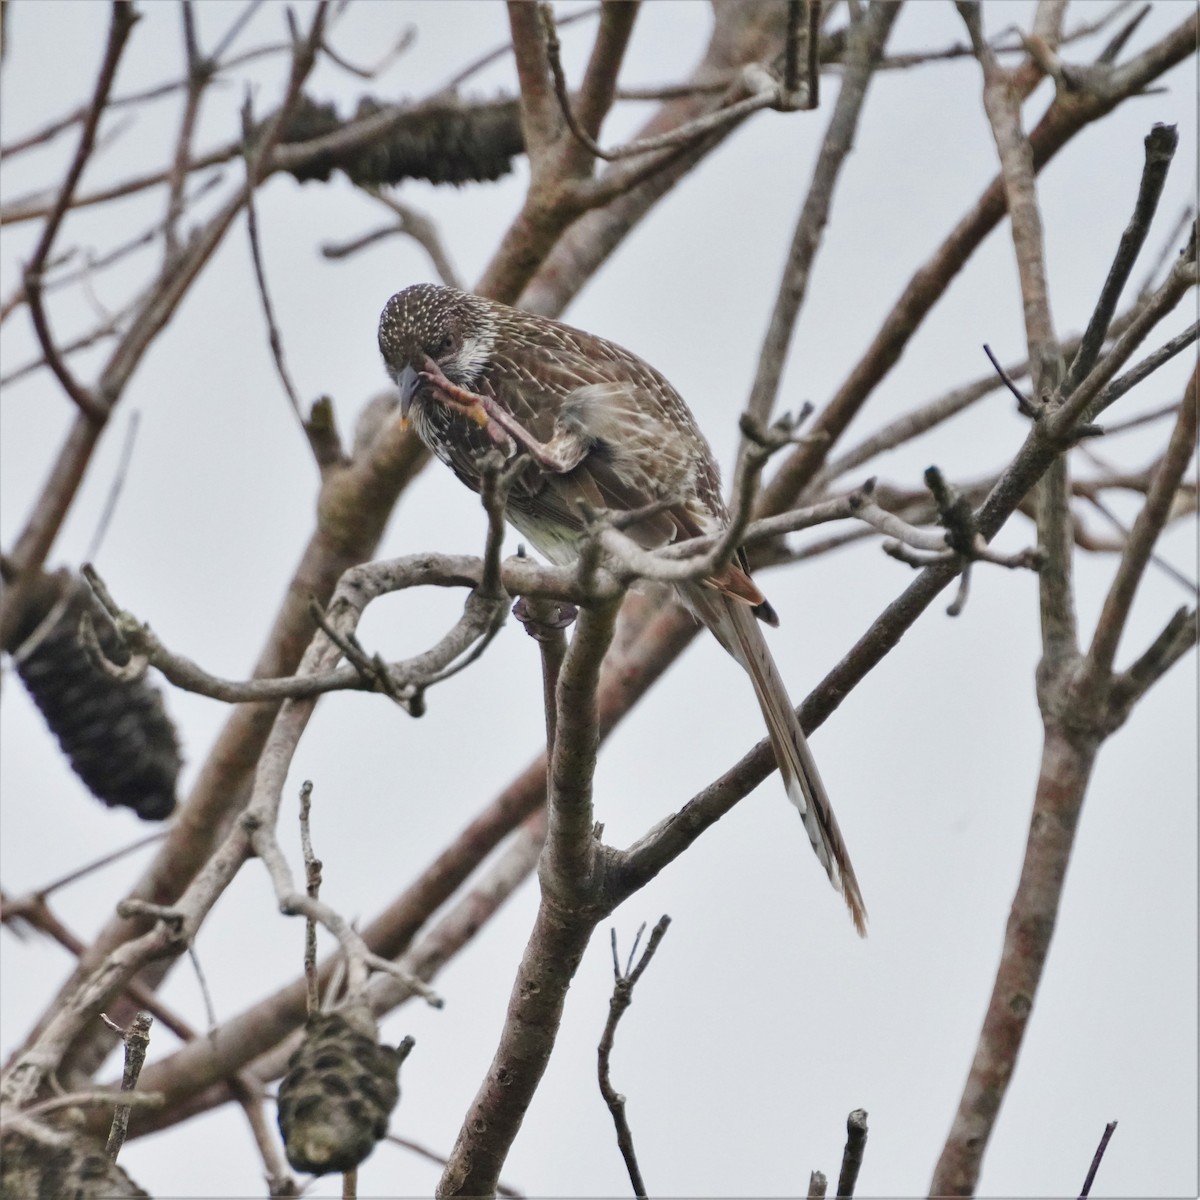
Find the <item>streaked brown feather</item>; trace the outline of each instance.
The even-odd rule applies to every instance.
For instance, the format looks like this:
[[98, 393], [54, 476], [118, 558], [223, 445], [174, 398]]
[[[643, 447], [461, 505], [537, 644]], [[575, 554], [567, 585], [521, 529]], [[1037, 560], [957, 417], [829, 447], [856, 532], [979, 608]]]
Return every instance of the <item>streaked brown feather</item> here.
[[[673, 502], [625, 531], [646, 550], [722, 530], [729, 519], [713, 454], [682, 398], [656, 369], [618, 345], [567, 325], [446, 288], [419, 284], [391, 297], [381, 317], [379, 344], [394, 378], [432, 358], [451, 383], [497, 403], [538, 443], [568, 445], [573, 453], [558, 462], [567, 470], [550, 469], [531, 458], [509, 494], [509, 519], [547, 556], [560, 563], [574, 558], [583, 521], [580, 504], [623, 512]], [[865, 908], [852, 865], [817, 768], [780, 675], [755, 617], [775, 625], [777, 618], [738, 554], [733, 562], [703, 582], [680, 586], [681, 597], [750, 675], [788, 794], [801, 814], [808, 836], [833, 885], [841, 891], [859, 932], [865, 933]], [[479, 491], [483, 457], [495, 447], [485, 428], [442, 402], [427, 384], [413, 396], [412, 419], [419, 435], [465, 484]]]

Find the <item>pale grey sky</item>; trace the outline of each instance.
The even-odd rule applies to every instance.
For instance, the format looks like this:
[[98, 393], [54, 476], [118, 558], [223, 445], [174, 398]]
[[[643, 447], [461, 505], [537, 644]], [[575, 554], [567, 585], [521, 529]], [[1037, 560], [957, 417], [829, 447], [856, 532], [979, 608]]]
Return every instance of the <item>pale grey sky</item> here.
[[[665, 911], [674, 922], [621, 1030], [613, 1062], [651, 1195], [796, 1194], [814, 1167], [836, 1174], [850, 1108], [871, 1113], [861, 1195], [924, 1192], [970, 1064], [1023, 852], [1041, 739], [1032, 683], [1039, 638], [1034, 577], [979, 567], [965, 615], [952, 621], [938, 602], [813, 739], [871, 911], [871, 938], [857, 940], [774, 776], [614, 917], [622, 944]], [[1076, 1195], [1105, 1121], [1120, 1120], [1093, 1195], [1196, 1194], [1196, 681], [1194, 656], [1175, 669], [1105, 748], [1084, 811], [1058, 930], [1021, 1061], [984, 1167], [986, 1195]], [[234, 230], [140, 370], [92, 466], [51, 561], [78, 563], [112, 480], [130, 410], [140, 412], [140, 434], [118, 511], [96, 563], [116, 595], [171, 646], [223, 676], [245, 675], [312, 524], [316, 472], [270, 363], [244, 230]], [[755, 116], [659, 206], [582, 293], [566, 319], [634, 349], [664, 372], [690, 402], [726, 469], [791, 230], [837, 85], [830, 74], [819, 113]], [[329, 903], [366, 921], [536, 752], [543, 732], [536, 646], [511, 621], [480, 663], [434, 691], [419, 723], [378, 698], [344, 694], [324, 700], [292, 766], [284, 841], [294, 850], [295, 794], [303, 778], [315, 781], [314, 831]], [[822, 403], [841, 382], [904, 284], [996, 170], [975, 62], [876, 77], [793, 346], [780, 404]], [[258, 201], [269, 278], [292, 374], [304, 399], [332, 395], [344, 430], [385, 379], [374, 341], [378, 312], [392, 291], [433, 274], [414, 243], [394, 239], [340, 263], [321, 259], [318, 245], [374, 227], [381, 215], [340, 176], [327, 185], [273, 179]], [[1054, 317], [1063, 335], [1085, 323], [1136, 194], [1143, 137], [1156, 120], [1180, 124], [1180, 148], [1150, 243], [1155, 250], [1196, 185], [1195, 63], [1174, 70], [1166, 93], [1132, 102], [1075, 141], [1040, 177]], [[763, 732], [749, 686], [715, 644], [699, 641], [603, 748], [596, 809], [613, 844], [628, 844], [738, 758]], [[517, 958], [537, 904], [532, 880], [435, 983], [448, 1003], [439, 1013], [411, 1004], [386, 1020], [385, 1037], [418, 1041], [404, 1069], [394, 1131], [446, 1152], [494, 1051]], [[601, 931], [571, 990], [558, 1046], [503, 1176], [531, 1195], [627, 1194], [627, 1180], [595, 1081], [595, 1053], [611, 986], [607, 931]], [[4, 890], [19, 895], [145, 831], [131, 815], [102, 810], [75, 779], [11, 673], [0, 710]], [[1005, 361], [1022, 357], [1023, 329], [1008, 225], [1001, 225], [971, 262], [851, 430], [851, 438], [986, 370], [985, 340]], [[771, 643], [798, 701], [912, 577], [871, 543], [762, 580], [783, 620]], [[5, 140], [58, 114], [90, 88], [108, 7], [42, 0], [12, 6], [2, 84]], [[499, 3], [352, 4], [332, 38], [347, 59], [369, 63], [408, 21], [418, 42], [373, 88], [383, 97], [425, 95], [507, 34]], [[304, 929], [278, 915], [264, 872], [250, 863], [217, 907], [197, 943], [219, 1018], [229, 1017], [298, 971]], [[230, 1108], [126, 1147], [121, 1162], [155, 1196], [257, 1194], [261, 1171], [241, 1113]], [[72, 412], [44, 372], [4, 393], [0, 530], [5, 548], [26, 517]], [[399, 196], [435, 216], [461, 275], [476, 280], [521, 200], [526, 174], [521, 160], [503, 182], [457, 190], [407, 182]], [[963, 478], [1008, 461], [1026, 428], [1000, 394], [878, 466], [887, 480], [915, 487], [930, 461]], [[477, 500], [435, 467], [404, 496], [380, 553], [480, 550], [484, 523]], [[651, 84], [684, 77], [708, 39], [708, 5], [682, 0], [643, 6], [622, 80]], [[70, 966], [60, 949], [2, 932], [3, 1051], [8, 1054]], [[457, 610], [442, 593], [381, 600], [360, 629], [365, 645], [397, 658], [430, 644]], [[177, 75], [181, 41], [174, 7], [147, 3], [119, 79], [119, 93]], [[147, 112], [88, 171], [89, 188], [163, 159], [178, 115], [170, 102]], [[55, 910], [83, 937], [101, 926], [133, 871], [118, 865], [55, 896]], [[382, 1146], [360, 1171], [361, 1195], [429, 1194], [439, 1172], [401, 1150]], [[958, 43], [965, 33], [952, 5], [919, 0], [900, 16], [891, 49]], [[70, 224], [64, 244], [117, 241], [158, 216], [158, 193]], [[219, 703], [171, 692], [192, 779], [227, 711]], [[1124, 658], [1150, 640], [1187, 593], [1153, 571], [1131, 621]], [[70, 138], [3, 167], [6, 198], [55, 178]], [[198, 146], [234, 137], [241, 94], [231, 86], [204, 109]], [[1089, 630], [1114, 562], [1086, 557], [1079, 564], [1081, 622]], [[1148, 409], [1179, 395], [1191, 358], [1184, 354], [1122, 410]], [[182, 963], [162, 993], [196, 1027], [206, 1023], [197, 981]], [[4, 229], [0, 295], [11, 293], [35, 229]], [[1159, 0], [1131, 45], [1138, 50], [1193, 9], [1186, 0]], [[309, 90], [349, 110], [363, 84], [325, 65]], [[135, 263], [96, 282], [96, 302], [116, 307], [140, 276]], [[33, 353], [21, 314], [3, 325], [4, 370]], [[1195, 529], [1176, 528], [1162, 554], [1195, 578]], [[208, 46], [238, 9], [224, 0], [205, 0], [196, 13]], [[562, 31], [568, 71], [576, 75], [592, 39], [589, 22]], [[283, 6], [265, 4], [244, 44], [282, 37]], [[479, 75], [467, 92], [487, 96], [514, 86], [506, 59]], [[649, 109], [628, 105], [604, 129], [609, 145], [637, 126]], [[84, 296], [55, 312], [64, 336], [93, 317]], [[990, 32], [1002, 17], [1028, 27], [1029, 3], [987, 6]], [[259, 112], [278, 96], [278, 63], [260, 68]], [[1027, 545], [1032, 527], [1014, 518], [999, 544]], [[1130, 441], [1129, 462], [1144, 463], [1157, 442]], [[151, 1056], [175, 1048], [159, 1027]], [[338, 1196], [333, 1178], [309, 1194]], [[1079, 2], [1073, 21], [1104, 8]]]

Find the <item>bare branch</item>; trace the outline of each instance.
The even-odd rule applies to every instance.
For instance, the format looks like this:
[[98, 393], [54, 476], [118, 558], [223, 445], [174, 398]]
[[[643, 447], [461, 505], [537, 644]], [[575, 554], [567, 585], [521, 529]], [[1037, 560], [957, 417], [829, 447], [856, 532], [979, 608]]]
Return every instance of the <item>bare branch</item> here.
[[[513, 52], [513, 44], [511, 40], [503, 43], [470, 63], [459, 71], [437, 90], [437, 94], [456, 92], [464, 82], [488, 65]], [[561, 29], [571, 24], [594, 17], [601, 11], [601, 5], [597, 4], [556, 18], [557, 27]]]
[[596, 867], [596, 842], [593, 836], [592, 782], [599, 743], [595, 689], [601, 663], [612, 637], [618, 605], [611, 602], [602, 608], [583, 607], [557, 682], [557, 721], [549, 774], [547, 843], [539, 874], [544, 893], [559, 903], [570, 902], [593, 887]]
[[1145, 139], [1145, 161], [1133, 214], [1120, 239], [1115, 257], [1086, 331], [1062, 385], [1063, 395], [1070, 395], [1096, 363], [1118, 301], [1140, 253], [1159, 203], [1170, 165], [1178, 143], [1176, 127], [1156, 124]]
[[[934, 254], [916, 271], [864, 354], [817, 419], [816, 428], [831, 435], [825, 447], [809, 446], [796, 451], [783, 463], [764, 492], [759, 511], [766, 516], [789, 508], [822, 464], [825, 455], [896, 362], [947, 285], [1006, 211], [1002, 180], [995, 178]], [[1108, 69], [1087, 93], [1074, 96], [1069, 104], [1056, 98], [1030, 134], [1034, 170], [1041, 170], [1081, 129], [1110, 112], [1122, 99], [1141, 92], [1153, 80], [1194, 51], [1198, 18], [1193, 14], [1158, 42], [1121, 67]]]
[[[1128, 391], [1142, 382], [1182, 350], [1196, 341], [1200, 333], [1200, 321], [1194, 323], [1149, 355], [1130, 370], [1107, 385], [1099, 396], [1097, 406], [1103, 412]], [[1106, 437], [1157, 418], [1158, 413], [1104, 426]], [[1173, 405], [1159, 411], [1163, 413], [1175, 410]]]
[[353, 925], [327, 904], [308, 894], [296, 891], [292, 874], [271, 826], [259, 822], [257, 812], [248, 810], [241, 823], [248, 834], [250, 846], [266, 867], [273, 884], [280, 911], [287, 916], [303, 916], [309, 921], [321, 924], [337, 938], [347, 962], [347, 988], [349, 1000], [356, 1000], [362, 995], [372, 970], [382, 971], [395, 977], [414, 994], [421, 996], [431, 1008], [442, 1008], [443, 1000], [418, 977], [395, 963], [371, 952]]
[[464, 283], [451, 263], [436, 225], [428, 216], [388, 195], [379, 188], [366, 188], [367, 193], [394, 212], [400, 220], [394, 224], [344, 243], [327, 243], [322, 246], [322, 254], [328, 258], [345, 257], [384, 237], [399, 233], [413, 238], [427, 253], [441, 282], [463, 291]]
[[535, 179], [544, 168], [546, 156], [558, 133], [561, 116], [547, 69], [547, 24], [542, 16], [541, 6], [520, 0], [509, 0], [507, 5], [513, 50], [520, 89], [521, 110], [526, 150]]
[[[547, 51], [555, 77], [556, 94], [573, 133], [576, 128], [598, 138], [601, 126], [614, 101], [619, 73], [640, 7], [639, 1], [618, 0], [601, 4], [599, 25], [577, 98], [578, 116], [573, 112], [570, 98], [558, 90], [562, 71], [552, 6], [545, 4], [541, 10], [547, 29]], [[575, 156], [575, 169], [581, 170], [590, 165], [590, 154], [583, 148]]]
[[[633, 988], [654, 955], [670, 924], [670, 917], [664, 914], [655, 926], [637, 966], [622, 973], [617, 958], [616, 929], [612, 929], [612, 944], [614, 967], [614, 990], [609, 1005], [609, 1013], [598, 1048], [598, 1075], [600, 1091], [610, 1111], [616, 1130], [618, 1143], [635, 1195], [641, 1200], [647, 1195], [635, 1153], [632, 1135], [625, 1112], [625, 1097], [616, 1092], [610, 1081], [610, 1059], [618, 1023], [632, 1002]], [[636, 953], [637, 939], [629, 957]]]
[[1138, 290], [1138, 297], [1144, 297], [1150, 293], [1159, 274], [1168, 261], [1178, 253], [1178, 245], [1185, 232], [1196, 217], [1196, 211], [1193, 205], [1189, 204], [1183, 207], [1160, 247], [1145, 275], [1142, 283]]
[[867, 1139], [867, 1112], [863, 1109], [855, 1109], [849, 1115], [847, 1121], [847, 1138], [837, 1185], [837, 1200], [848, 1200], [853, 1196], [861, 1167]]
[[335, 51], [327, 38], [322, 41], [322, 50], [329, 59], [345, 71], [363, 80], [373, 80], [401, 57], [416, 42], [417, 30], [415, 25], [409, 24], [403, 30], [391, 47], [383, 53], [372, 67], [360, 67], [351, 63]]
[[[983, 348], [996, 373], [1002, 382], [1016, 399], [1018, 411], [1023, 415], [1031, 418], [1038, 415], [1039, 410], [1021, 391], [1007, 372], [1001, 365], [988, 345], [984, 344]], [[1029, 369], [1029, 363], [1027, 359], [1024, 368], [1026, 373]]]
[[1133, 599], [1155, 544], [1167, 519], [1178, 488], [1195, 450], [1200, 406], [1197, 390], [1197, 371], [1193, 370], [1165, 455], [1155, 471], [1145, 504], [1136, 519], [1116, 573], [1105, 600], [1087, 657], [1080, 686], [1086, 689], [1091, 681], [1107, 677], [1111, 672], [1118, 645], [1126, 624]]
[[183, 212], [183, 200], [191, 151], [192, 139], [203, 95], [213, 75], [213, 63], [204, 58], [199, 49], [191, 0], [182, 0], [181, 6], [186, 62], [186, 94], [184, 108], [169, 177], [167, 208], [164, 224], [165, 257], [169, 264], [179, 254], [178, 225]]
[[[149, 1033], [153, 1019], [148, 1013], [137, 1013], [127, 1030], [116, 1029], [124, 1043], [124, 1061], [121, 1090], [124, 1094], [135, 1090], [144, 1064], [149, 1042]], [[113, 1113], [111, 1126], [105, 1149], [108, 1158], [115, 1162], [127, 1135], [131, 1107], [125, 1103], [118, 1103]]]
[[251, 254], [259, 297], [267, 327], [269, 345], [276, 370], [295, 415], [303, 425], [302, 404], [287, 367], [282, 344], [267, 284], [261, 249], [254, 197], [257, 180], [252, 148], [253, 144], [253, 124], [250, 95], [248, 91], [241, 112], [242, 128], [246, 159], [246, 177], [244, 198]]
[[131, 843], [67, 873], [42, 886], [26, 897], [6, 899], [3, 904], [3, 921], [8, 921], [14, 914], [19, 915], [22, 909], [27, 905], [45, 900], [56, 891], [77, 881], [146, 846], [162, 840], [165, 835], [161, 830], [135, 840]]
[[[1096, 1150], [1081, 1189], [1079, 1200], [1087, 1200], [1097, 1172], [1109, 1142], [1118, 1124], [1115, 1120], [1107, 1123]], [[1142, 11], [1143, 15], [1149, 8], [1149, 4]]]
[[792, 238], [772, 315], [759, 355], [755, 377], [746, 406], [747, 415], [765, 425], [770, 420], [799, 311], [806, 295], [811, 270], [829, 214], [840, 173], [850, 151], [866, 97], [868, 87], [900, 7], [893, 4], [876, 4], [851, 33], [846, 54], [846, 71]]
[[[313, 784], [307, 780], [301, 785], [299, 817], [302, 854], [305, 867], [306, 893], [313, 900], [319, 899], [322, 876], [322, 863], [316, 856], [312, 844], [310, 820]], [[311, 915], [306, 918], [306, 929], [304, 959], [304, 973], [307, 989], [307, 1013], [310, 1017], [320, 1011], [320, 998], [316, 959], [317, 954], [316, 922]]]
[[41, 275], [65, 214], [71, 204], [78, 181], [91, 155], [100, 118], [106, 107], [118, 64], [138, 15], [129, 0], [113, 0], [112, 17], [107, 43], [91, 101], [84, 118], [78, 146], [67, 171], [55, 202], [46, 220], [32, 256], [26, 267], [26, 274], [36, 278]]
[[1158, 637], [1128, 669], [1114, 680], [1114, 693], [1117, 703], [1123, 707], [1129, 708], [1185, 654], [1196, 645], [1200, 631], [1200, 623], [1196, 609], [1179, 608]]

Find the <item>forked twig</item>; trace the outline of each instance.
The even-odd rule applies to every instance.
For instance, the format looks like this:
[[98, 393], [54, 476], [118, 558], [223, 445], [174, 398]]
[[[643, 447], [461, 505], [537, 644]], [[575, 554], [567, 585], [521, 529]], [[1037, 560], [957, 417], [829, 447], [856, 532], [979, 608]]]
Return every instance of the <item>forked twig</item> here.
[[632, 1135], [625, 1112], [626, 1098], [613, 1088], [610, 1078], [610, 1061], [617, 1025], [632, 1001], [633, 988], [650, 963], [670, 924], [671, 918], [665, 914], [658, 921], [636, 966], [633, 961], [644, 925], [638, 931], [623, 972], [618, 959], [616, 929], [611, 931], [614, 981], [613, 993], [609, 1005], [609, 1014], [598, 1048], [598, 1075], [600, 1091], [612, 1115], [619, 1147], [636, 1196], [641, 1200], [647, 1194], [635, 1153]]
[[[121, 1086], [121, 1092], [132, 1092], [136, 1087], [145, 1059], [149, 1043], [149, 1034], [153, 1019], [148, 1013], [139, 1012], [134, 1017], [128, 1029], [121, 1029], [101, 1014], [102, 1019], [121, 1037], [124, 1045], [124, 1062]], [[118, 1104], [114, 1111], [105, 1151], [110, 1160], [115, 1161], [126, 1138], [131, 1109], [129, 1104]]]

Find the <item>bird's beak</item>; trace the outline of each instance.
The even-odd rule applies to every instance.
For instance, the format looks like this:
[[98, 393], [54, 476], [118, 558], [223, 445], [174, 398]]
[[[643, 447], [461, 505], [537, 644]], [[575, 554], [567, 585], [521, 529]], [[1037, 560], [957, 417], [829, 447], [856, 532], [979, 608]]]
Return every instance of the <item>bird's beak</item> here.
[[400, 394], [400, 406], [401, 416], [406, 420], [416, 391], [420, 386], [422, 382], [420, 375], [411, 365], [406, 365], [397, 377], [396, 381]]

